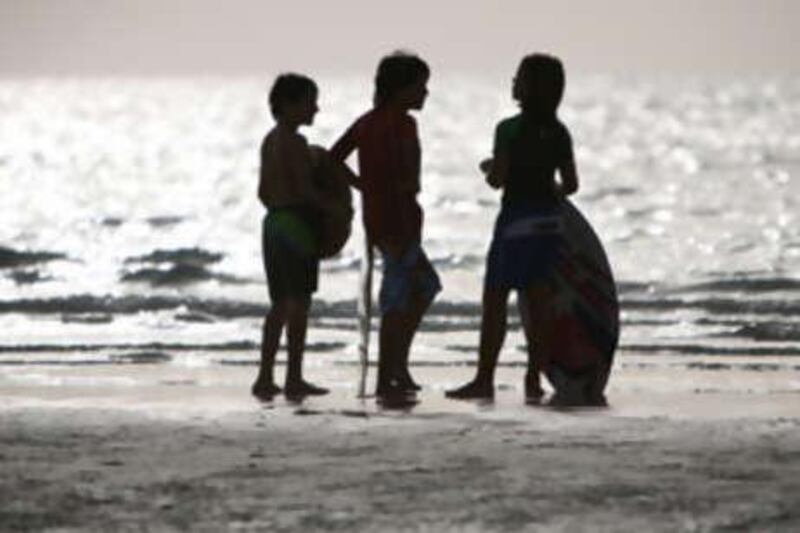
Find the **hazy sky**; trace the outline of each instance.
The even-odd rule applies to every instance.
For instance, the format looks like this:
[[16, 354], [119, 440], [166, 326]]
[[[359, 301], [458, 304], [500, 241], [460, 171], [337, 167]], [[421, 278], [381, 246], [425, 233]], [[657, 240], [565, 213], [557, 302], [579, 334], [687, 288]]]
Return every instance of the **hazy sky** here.
[[371, 70], [380, 55], [397, 48], [413, 49], [427, 58], [435, 69], [457, 71], [511, 70], [524, 52], [546, 50], [561, 56], [573, 72], [696, 73], [800, 73], [797, 30], [800, 25], [800, 1], [794, 0], [445, 0], [143, 0], [0, 0], [0, 75], [24, 74], [127, 73], [181, 74], [250, 73], [287, 69], [321, 71]]

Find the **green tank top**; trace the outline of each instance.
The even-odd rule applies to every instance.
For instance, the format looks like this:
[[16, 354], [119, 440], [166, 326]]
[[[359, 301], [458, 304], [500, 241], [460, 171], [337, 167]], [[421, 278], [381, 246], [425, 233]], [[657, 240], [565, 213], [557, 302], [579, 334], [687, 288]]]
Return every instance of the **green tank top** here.
[[537, 207], [544, 207], [556, 204], [559, 200], [556, 187], [556, 170], [572, 160], [573, 156], [571, 137], [568, 130], [560, 121], [536, 122], [527, 120], [520, 114], [500, 122], [496, 128], [495, 137], [494, 156], [504, 151], [509, 159], [509, 171], [503, 194], [503, 205], [526, 204]]

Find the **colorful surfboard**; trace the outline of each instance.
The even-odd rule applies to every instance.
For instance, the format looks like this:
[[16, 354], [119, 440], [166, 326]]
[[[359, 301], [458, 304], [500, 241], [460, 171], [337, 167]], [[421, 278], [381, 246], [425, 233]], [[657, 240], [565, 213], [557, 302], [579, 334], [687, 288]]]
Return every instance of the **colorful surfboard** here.
[[568, 200], [564, 200], [561, 211], [563, 241], [549, 282], [551, 298], [546, 304], [550, 314], [550, 333], [542, 336], [542, 343], [534, 349], [541, 352], [549, 362], [545, 367], [545, 374], [555, 389], [554, 402], [568, 404], [594, 404], [604, 402], [603, 394], [619, 338], [619, 305], [615, 282], [607, 256], [600, 240], [590, 224], [578, 209]]

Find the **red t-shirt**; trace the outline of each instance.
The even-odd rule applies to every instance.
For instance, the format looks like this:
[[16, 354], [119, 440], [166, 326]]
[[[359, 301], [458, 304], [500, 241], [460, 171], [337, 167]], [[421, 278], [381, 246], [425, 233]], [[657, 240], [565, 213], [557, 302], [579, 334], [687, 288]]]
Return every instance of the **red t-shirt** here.
[[421, 234], [423, 214], [416, 197], [420, 189], [420, 167], [421, 155], [416, 123], [413, 117], [407, 113], [386, 106], [373, 109], [356, 120], [331, 149], [332, 156], [342, 162], [357, 148], [363, 210], [363, 222], [370, 242], [379, 245], [383, 243], [404, 245], [421, 241]]

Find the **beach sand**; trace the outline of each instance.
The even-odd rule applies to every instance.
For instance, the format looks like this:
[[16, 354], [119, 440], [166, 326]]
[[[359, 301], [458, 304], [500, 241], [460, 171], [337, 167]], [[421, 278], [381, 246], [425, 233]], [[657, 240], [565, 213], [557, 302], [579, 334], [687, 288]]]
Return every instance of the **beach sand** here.
[[416, 406], [394, 408], [355, 398], [355, 367], [309, 365], [309, 376], [320, 383], [336, 383], [330, 396], [293, 403], [279, 397], [267, 404], [253, 400], [246, 391], [256, 368], [249, 365], [182, 367], [170, 365], [3, 367], [0, 376], [0, 531], [168, 530], [219, 531], [703, 531], [708, 530], [793, 531], [800, 529], [800, 399], [797, 368], [758, 372], [712, 366], [675, 370], [664, 357], [661, 365], [649, 366], [654, 357], [626, 357], [614, 377], [609, 392], [610, 408], [563, 411], [523, 403], [520, 368], [500, 369], [497, 399], [492, 403], [446, 401], [441, 391], [470, 377], [473, 368], [417, 368], [414, 373], [426, 386]]

